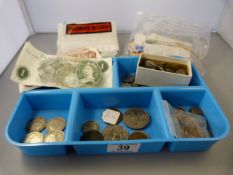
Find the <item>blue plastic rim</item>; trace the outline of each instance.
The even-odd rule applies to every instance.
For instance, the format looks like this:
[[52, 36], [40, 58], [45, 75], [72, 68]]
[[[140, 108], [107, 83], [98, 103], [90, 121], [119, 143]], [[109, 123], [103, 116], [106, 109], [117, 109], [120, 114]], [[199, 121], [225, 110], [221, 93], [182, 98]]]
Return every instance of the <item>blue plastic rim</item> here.
[[[7, 140], [28, 155], [66, 155], [69, 147], [72, 145], [78, 154], [109, 154], [113, 152], [107, 152], [108, 145], [117, 144], [141, 144], [138, 153], [159, 152], [167, 142], [171, 152], [202, 151], [208, 150], [214, 143], [226, 137], [229, 132], [229, 125], [227, 119], [206, 85], [204, 81], [193, 65], [193, 77], [189, 86], [151, 87], [123, 88], [119, 88], [123, 76], [129, 74], [135, 74], [138, 57], [127, 58], [113, 58], [113, 88], [64, 89], [42, 90], [36, 90], [23, 93], [19, 98], [16, 104], [6, 128], [5, 133]], [[151, 122], [143, 131], [149, 135], [149, 139], [144, 140], [110, 141], [95, 141], [91, 142], [83, 141], [79, 141], [82, 134], [81, 127], [83, 123], [89, 120], [96, 120], [100, 126], [101, 132], [107, 125], [101, 120], [102, 112], [107, 108], [118, 108], [123, 114], [129, 107], [138, 107], [143, 109], [148, 112], [151, 118]], [[208, 123], [209, 129], [214, 137], [206, 138], [173, 138], [166, 119], [162, 103], [162, 100], [166, 100], [174, 106], [183, 106], [187, 108], [190, 106], [198, 106], [203, 110]], [[26, 134], [26, 125], [31, 119], [38, 115], [42, 115], [47, 119], [57, 116], [61, 116], [66, 119], [67, 125], [65, 131], [65, 142], [57, 143], [24, 144], [22, 142]], [[129, 135], [134, 131], [126, 127], [122, 121], [120, 125], [127, 129]]]

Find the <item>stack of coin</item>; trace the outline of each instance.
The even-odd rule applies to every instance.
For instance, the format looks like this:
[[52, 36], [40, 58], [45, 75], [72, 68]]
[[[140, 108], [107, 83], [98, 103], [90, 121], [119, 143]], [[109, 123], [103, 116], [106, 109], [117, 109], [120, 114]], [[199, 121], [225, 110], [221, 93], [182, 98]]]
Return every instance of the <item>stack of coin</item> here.
[[45, 135], [44, 140], [44, 142], [63, 142], [64, 140], [64, 136], [65, 138], [64, 134], [63, 130], [64, 130], [66, 126], [66, 122], [64, 118], [62, 117], [56, 117], [51, 119], [47, 122], [46, 129], [49, 132]]
[[[42, 116], [38, 116], [33, 119], [33, 120], [29, 122], [27, 126], [27, 130], [29, 133], [25, 136], [24, 141], [24, 143], [33, 143], [52, 142], [60, 142], [64, 141], [64, 133], [63, 131], [66, 126], [66, 122], [63, 117], [57, 117], [53, 118], [48, 121], [43, 117]], [[41, 132], [45, 129], [47, 130], [47, 132], [44, 136]]]
[[99, 127], [98, 123], [92, 120], [90, 120], [86, 122], [82, 125], [82, 130], [83, 134], [80, 138], [80, 141], [100, 141], [104, 140], [104, 138], [101, 132], [99, 132]]
[[174, 63], [169, 62], [157, 61], [145, 60], [145, 59], [141, 62], [141, 66], [144, 67], [151, 69], [173, 73], [179, 74], [188, 75], [187, 67], [185, 65]]

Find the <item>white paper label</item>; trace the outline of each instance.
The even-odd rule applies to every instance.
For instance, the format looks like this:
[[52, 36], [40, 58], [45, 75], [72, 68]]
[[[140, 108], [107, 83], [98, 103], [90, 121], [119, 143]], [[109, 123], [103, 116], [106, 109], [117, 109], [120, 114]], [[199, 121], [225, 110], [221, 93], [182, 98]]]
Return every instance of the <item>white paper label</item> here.
[[107, 152], [112, 152], [127, 153], [134, 153], [138, 152], [139, 148], [140, 148], [141, 144], [115, 144], [113, 145], [108, 145], [107, 150]]
[[102, 118], [104, 122], [115, 125], [119, 119], [120, 115], [120, 112], [109, 109], [108, 109], [104, 111], [102, 115]]

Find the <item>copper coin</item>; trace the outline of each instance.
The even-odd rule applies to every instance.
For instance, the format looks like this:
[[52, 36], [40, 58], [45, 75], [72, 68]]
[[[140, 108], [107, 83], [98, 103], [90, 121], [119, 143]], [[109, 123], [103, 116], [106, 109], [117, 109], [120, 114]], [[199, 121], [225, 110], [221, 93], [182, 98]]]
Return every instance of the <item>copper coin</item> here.
[[82, 125], [82, 131], [83, 133], [94, 130], [94, 131], [98, 131], [99, 129], [99, 124], [98, 126], [97, 122], [91, 120], [86, 122]]
[[83, 134], [80, 139], [80, 141], [103, 141], [104, 140], [104, 136], [98, 131], [97, 131], [91, 130], [93, 131], [88, 131]]
[[198, 107], [193, 107], [189, 109], [189, 112], [200, 115], [204, 116], [204, 114], [202, 110]]
[[64, 118], [62, 117], [56, 117], [51, 119], [47, 122], [46, 127], [46, 129], [49, 131], [59, 130], [62, 131], [66, 126], [66, 122]]
[[29, 123], [28, 127], [28, 131], [31, 132], [39, 132], [43, 130], [46, 126], [46, 119], [44, 117], [40, 116], [39, 116], [35, 118]]
[[133, 132], [129, 137], [129, 140], [133, 140], [144, 139], [148, 139], [148, 135], [145, 133], [141, 131], [137, 131]]
[[131, 108], [129, 109], [124, 113], [123, 118], [124, 123], [130, 128], [135, 129], [140, 129], [144, 128], [148, 125], [150, 121], [150, 117], [149, 116], [145, 111], [139, 108]]
[[128, 140], [128, 133], [122, 126], [118, 125], [110, 125], [106, 127], [103, 132], [104, 138], [106, 140], [115, 141], [124, 140]]

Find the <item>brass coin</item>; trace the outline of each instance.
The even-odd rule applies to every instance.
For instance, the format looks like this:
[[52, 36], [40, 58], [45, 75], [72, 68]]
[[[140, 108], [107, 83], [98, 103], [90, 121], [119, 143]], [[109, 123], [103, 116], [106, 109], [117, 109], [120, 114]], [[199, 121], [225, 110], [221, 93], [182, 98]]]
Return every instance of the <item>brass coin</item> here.
[[104, 129], [103, 134], [105, 140], [115, 141], [122, 140], [128, 140], [128, 132], [122, 127], [118, 125], [110, 125], [108, 126]]
[[66, 122], [64, 118], [62, 117], [55, 117], [57, 118], [53, 118], [48, 121], [46, 127], [47, 130], [50, 131], [58, 130], [62, 131], [66, 126]]
[[203, 116], [204, 114], [202, 110], [198, 107], [193, 107], [189, 109], [189, 112], [196, 114], [201, 115]]
[[55, 130], [55, 131], [48, 132], [44, 137], [44, 142], [63, 142], [64, 140], [64, 132], [59, 130]]
[[148, 139], [148, 135], [145, 133], [141, 131], [137, 131], [133, 132], [129, 137], [129, 140], [133, 140], [144, 139]]
[[83, 134], [80, 139], [82, 141], [103, 141], [104, 139], [103, 134], [98, 131], [97, 131], [91, 130], [93, 131], [88, 131]]
[[126, 75], [125, 77], [124, 75], [122, 82], [125, 83], [133, 83], [135, 79], [135, 76], [133, 75]]
[[130, 128], [135, 129], [140, 129], [144, 128], [148, 125], [150, 121], [150, 117], [149, 116], [145, 111], [139, 108], [131, 108], [129, 109], [124, 113], [123, 118], [124, 123]]
[[98, 126], [97, 122], [91, 120], [86, 122], [82, 125], [82, 131], [83, 133], [94, 130], [97, 131], [99, 130], [99, 124]]
[[24, 143], [31, 143], [29, 144], [35, 143], [39, 143], [43, 142], [43, 135], [39, 132], [31, 132], [27, 134], [24, 140]]
[[46, 126], [46, 119], [44, 117], [40, 116], [39, 116], [35, 118], [29, 123], [28, 127], [28, 131], [31, 132], [39, 132], [43, 130]]

